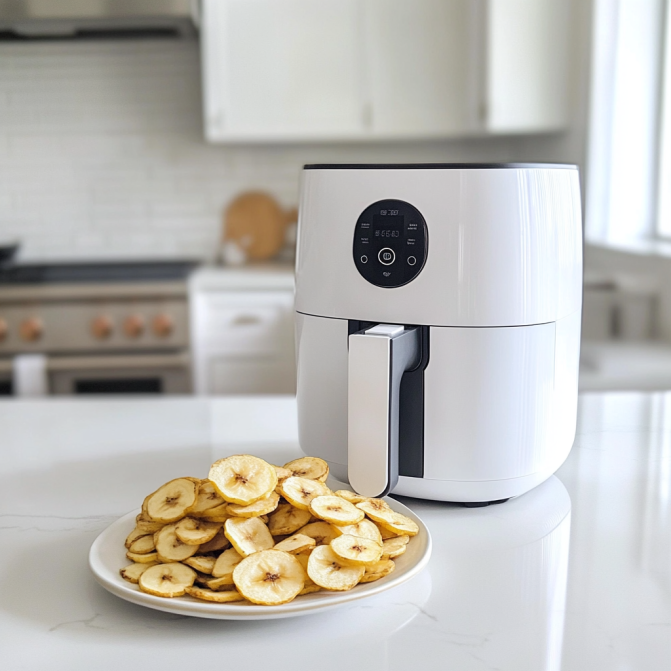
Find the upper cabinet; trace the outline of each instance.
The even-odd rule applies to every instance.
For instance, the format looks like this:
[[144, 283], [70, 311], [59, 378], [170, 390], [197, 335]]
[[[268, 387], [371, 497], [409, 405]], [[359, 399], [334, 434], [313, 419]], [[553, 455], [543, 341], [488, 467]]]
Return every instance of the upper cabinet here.
[[205, 131], [207, 139], [214, 142], [305, 141], [441, 138], [498, 133], [530, 133], [560, 130], [565, 126], [566, 75], [568, 54], [568, 4], [565, 0], [202, 0], [202, 45]]

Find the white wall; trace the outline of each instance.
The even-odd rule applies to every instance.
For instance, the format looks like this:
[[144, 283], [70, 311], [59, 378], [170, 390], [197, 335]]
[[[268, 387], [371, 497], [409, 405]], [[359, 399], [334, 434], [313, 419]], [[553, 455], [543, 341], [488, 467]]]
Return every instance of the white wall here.
[[287, 206], [296, 204], [300, 167], [307, 162], [551, 161], [583, 162], [585, 89], [590, 3], [574, 0], [576, 30], [571, 94], [572, 128], [566, 133], [538, 138], [502, 138], [423, 143], [223, 147], [207, 145], [202, 138], [199, 52], [196, 41], [13, 42], [0, 44], [0, 240], [21, 239], [23, 260], [139, 257], [152, 258], [191, 257], [209, 259], [215, 256], [224, 206], [239, 191], [252, 188], [268, 189]]

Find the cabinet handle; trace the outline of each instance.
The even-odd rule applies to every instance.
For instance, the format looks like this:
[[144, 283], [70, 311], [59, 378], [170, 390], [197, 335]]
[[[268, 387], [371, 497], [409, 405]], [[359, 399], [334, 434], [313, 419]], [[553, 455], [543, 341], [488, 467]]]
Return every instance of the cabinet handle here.
[[262, 323], [262, 318], [256, 315], [251, 315], [240, 315], [236, 317], [232, 322], [233, 325], [238, 326], [248, 326]]

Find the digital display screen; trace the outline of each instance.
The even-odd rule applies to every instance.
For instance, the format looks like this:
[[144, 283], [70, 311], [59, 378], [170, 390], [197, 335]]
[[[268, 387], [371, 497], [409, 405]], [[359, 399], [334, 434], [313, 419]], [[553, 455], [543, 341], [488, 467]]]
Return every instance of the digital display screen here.
[[382, 215], [376, 214], [373, 218], [373, 234], [375, 238], [396, 238], [400, 237], [403, 227], [404, 219], [404, 215]]

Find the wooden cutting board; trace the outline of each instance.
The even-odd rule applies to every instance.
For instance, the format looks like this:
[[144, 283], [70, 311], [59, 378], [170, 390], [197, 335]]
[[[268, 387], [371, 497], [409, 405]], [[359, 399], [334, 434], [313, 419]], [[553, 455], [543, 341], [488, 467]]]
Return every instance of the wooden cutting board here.
[[287, 216], [279, 204], [270, 194], [255, 191], [241, 194], [230, 203], [224, 215], [224, 242], [235, 242], [245, 253], [248, 260], [253, 261], [265, 260], [276, 256], [284, 246]]

